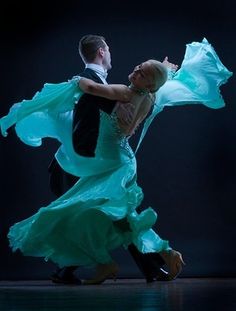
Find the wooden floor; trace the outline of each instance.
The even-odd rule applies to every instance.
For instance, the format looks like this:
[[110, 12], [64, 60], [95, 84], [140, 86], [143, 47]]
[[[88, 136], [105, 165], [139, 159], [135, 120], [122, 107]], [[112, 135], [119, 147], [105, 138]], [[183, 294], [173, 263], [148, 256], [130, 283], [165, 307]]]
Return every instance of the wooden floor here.
[[198, 278], [180, 278], [170, 282], [157, 282], [148, 284], [142, 279], [119, 279], [115, 282], [109, 279], [101, 285], [91, 286], [70, 286], [56, 285], [48, 281], [0, 281], [0, 311], [36, 311], [41, 310], [45, 311], [60, 310], [64, 311], [93, 310], [105, 311], [109, 310], [122, 311], [140, 311], [144, 310], [151, 311], [180, 311], [184, 310], [189, 311], [236, 311], [236, 279], [226, 278], [216, 279]]

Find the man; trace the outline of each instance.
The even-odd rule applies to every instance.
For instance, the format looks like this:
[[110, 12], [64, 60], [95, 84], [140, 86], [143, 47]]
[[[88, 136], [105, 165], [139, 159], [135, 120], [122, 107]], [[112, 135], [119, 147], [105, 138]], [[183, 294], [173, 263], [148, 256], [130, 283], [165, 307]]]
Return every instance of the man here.
[[[80, 155], [87, 157], [94, 157], [99, 132], [100, 110], [104, 111], [109, 114], [111, 114], [117, 102], [100, 97], [87, 94], [83, 94], [76, 105], [73, 114], [73, 131], [72, 136], [74, 151]], [[93, 80], [98, 83], [102, 83], [107, 84], [106, 79], [107, 71], [111, 69], [111, 55], [107, 44], [104, 37], [95, 35], [87, 35], [82, 37], [79, 43], [79, 52], [82, 59], [85, 64], [85, 70], [79, 75]], [[168, 273], [161, 268], [165, 263], [159, 254], [143, 254], [139, 252], [135, 245], [131, 244], [128, 249], [136, 263], [148, 282], [156, 280], [168, 280]], [[62, 170], [54, 158], [49, 167], [50, 177], [50, 185], [52, 190], [57, 196], [61, 196], [67, 190], [74, 185], [78, 178], [67, 173]], [[80, 280], [75, 277], [74, 272], [78, 267], [74, 266], [72, 267], [65, 267], [56, 271], [51, 277], [53, 282], [58, 283], [72, 284], [73, 283], [79, 284]], [[118, 227], [125, 224], [117, 222]], [[127, 114], [128, 117], [128, 109]]]

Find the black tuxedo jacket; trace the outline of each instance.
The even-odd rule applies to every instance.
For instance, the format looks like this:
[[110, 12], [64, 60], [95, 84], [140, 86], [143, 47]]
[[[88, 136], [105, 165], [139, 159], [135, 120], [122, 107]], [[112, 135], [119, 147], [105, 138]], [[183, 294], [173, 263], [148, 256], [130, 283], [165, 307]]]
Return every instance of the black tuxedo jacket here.
[[[109, 114], [111, 113], [117, 101], [114, 101], [104, 98], [88, 94], [83, 94], [80, 98], [78, 102], [75, 106], [73, 113], [73, 134], [72, 132], [73, 145], [75, 152], [82, 156], [91, 157], [95, 157], [95, 151], [99, 132], [100, 114], [100, 110], [104, 111]], [[88, 78], [98, 83], [103, 83], [102, 81], [96, 74], [92, 69], [87, 68], [79, 75], [82, 77]]]

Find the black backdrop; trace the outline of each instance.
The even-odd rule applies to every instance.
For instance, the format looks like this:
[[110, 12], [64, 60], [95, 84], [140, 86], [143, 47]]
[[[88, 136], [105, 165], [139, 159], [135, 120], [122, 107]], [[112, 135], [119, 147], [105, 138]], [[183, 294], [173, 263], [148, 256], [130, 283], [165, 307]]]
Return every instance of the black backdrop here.
[[[115, 1], [96, 3], [85, 1], [68, 1], [64, 4], [54, 1], [42, 1], [29, 4], [7, 2], [1, 9], [1, 47], [0, 52], [1, 80], [0, 89], [1, 99], [0, 116], [5, 115], [12, 104], [23, 99], [30, 98], [47, 82], [55, 83], [65, 81], [83, 69], [77, 48], [80, 37], [89, 33], [104, 35], [111, 49], [113, 69], [109, 72], [109, 82], [127, 83], [127, 76], [136, 64], [149, 58], [163, 59], [167, 54], [170, 61], [180, 65], [183, 58], [186, 44], [206, 38], [212, 44], [222, 61], [229, 70], [236, 72], [235, 63], [236, 48], [235, 37], [235, 12], [232, 0], [213, 3], [204, 0], [190, 5], [190, 1], [180, 1], [176, 4], [161, 4], [156, 1], [146, 1], [142, 4], [130, 1], [126, 3]], [[151, 127], [137, 155], [138, 167], [138, 181], [144, 192], [143, 206], [152, 206], [157, 212], [159, 217], [155, 227], [162, 237], [169, 240], [172, 247], [181, 251], [187, 264], [181, 276], [235, 276], [235, 235], [236, 145], [236, 127], [235, 123], [236, 105], [235, 75], [221, 88], [226, 104], [224, 108], [217, 110], [210, 109], [201, 105], [171, 108], [167, 108], [158, 115]], [[47, 205], [55, 198], [49, 190], [47, 166], [58, 146], [57, 143], [48, 139], [40, 148], [32, 148], [20, 142], [13, 132], [6, 138], [1, 137], [1, 180], [0, 275], [1, 279], [43, 279], [48, 277], [55, 265], [40, 258], [25, 257], [18, 253], [11, 253], [6, 236], [10, 225], [35, 213], [39, 207]], [[140, 273], [126, 250], [120, 249], [114, 252], [114, 257], [120, 265], [120, 276], [140, 277]], [[137, 139], [133, 137], [131, 144], [135, 145]], [[81, 270], [81, 276], [86, 275], [87, 271]]]

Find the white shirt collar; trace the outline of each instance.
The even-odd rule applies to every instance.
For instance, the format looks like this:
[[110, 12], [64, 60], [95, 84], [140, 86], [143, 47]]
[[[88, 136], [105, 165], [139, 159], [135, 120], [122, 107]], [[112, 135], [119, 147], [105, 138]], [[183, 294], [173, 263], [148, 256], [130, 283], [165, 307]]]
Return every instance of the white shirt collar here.
[[88, 63], [90, 64], [86, 64], [85, 67], [86, 68], [92, 69], [94, 71], [101, 77], [103, 77], [105, 80], [107, 77], [107, 71], [100, 65], [92, 63]]

